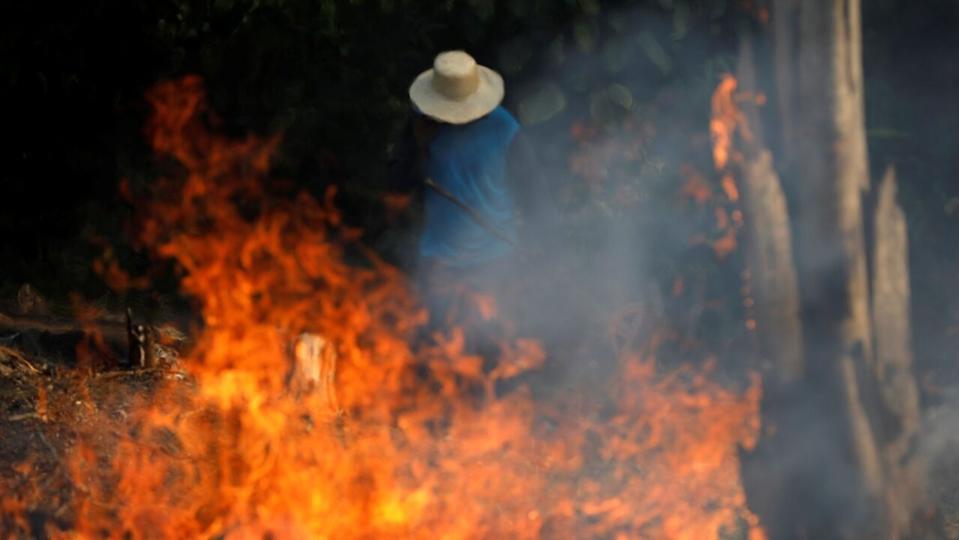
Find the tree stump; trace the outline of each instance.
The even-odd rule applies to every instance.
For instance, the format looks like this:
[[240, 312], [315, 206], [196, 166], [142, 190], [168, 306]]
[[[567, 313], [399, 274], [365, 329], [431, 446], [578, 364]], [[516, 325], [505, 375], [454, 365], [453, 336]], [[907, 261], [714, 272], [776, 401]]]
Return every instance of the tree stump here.
[[337, 400], [335, 384], [336, 378], [337, 353], [332, 343], [321, 335], [310, 333], [302, 333], [295, 339], [293, 347], [294, 365], [291, 387], [298, 393], [315, 393], [323, 405], [333, 414], [339, 414], [340, 408]]

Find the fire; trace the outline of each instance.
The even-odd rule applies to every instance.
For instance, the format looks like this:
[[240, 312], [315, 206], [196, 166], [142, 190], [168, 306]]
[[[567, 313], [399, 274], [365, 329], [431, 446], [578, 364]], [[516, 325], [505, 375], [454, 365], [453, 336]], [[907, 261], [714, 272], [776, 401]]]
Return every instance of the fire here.
[[[734, 76], [725, 74], [714, 91], [711, 100], [711, 116], [709, 127], [714, 168], [719, 176], [719, 185], [725, 198], [714, 200], [713, 191], [701, 173], [694, 167], [688, 164], [684, 165], [679, 172], [686, 179], [681, 192], [685, 198], [695, 201], [700, 208], [712, 199], [714, 206], [715, 237], [709, 243], [718, 258], [724, 258], [736, 250], [738, 243], [738, 231], [742, 225], [742, 211], [736, 207], [740, 201], [740, 193], [734, 177], [735, 168], [742, 163], [743, 155], [733, 146], [736, 135], [748, 143], [754, 137], [745, 116], [736, 102], [747, 99], [754, 100], [758, 106], [765, 102], [765, 96], [741, 92], [737, 94], [738, 82]], [[692, 240], [696, 244], [707, 242], [705, 238], [698, 236]]]
[[[754, 540], [764, 538], [760, 525], [747, 508], [739, 477], [738, 451], [757, 442], [759, 380], [738, 391], [725, 388], [710, 378], [714, 363], [659, 374], [654, 344], [620, 353], [620, 369], [605, 395], [538, 399], [516, 377], [549, 364], [537, 342], [504, 337], [493, 365], [466, 350], [461, 328], [422, 336], [427, 315], [407, 286], [403, 275], [360, 246], [335, 209], [332, 192], [319, 202], [310, 196], [274, 197], [266, 180], [278, 138], [231, 140], [213, 134], [204, 126], [205, 102], [198, 78], [160, 84], [147, 96], [155, 112], [146, 130], [156, 154], [177, 162], [183, 174], [158, 180], [142, 214], [138, 240], [159, 257], [173, 259], [182, 271], [182, 287], [203, 312], [203, 327], [184, 362], [193, 382], [166, 381], [133, 407], [117, 438], [106, 440], [95, 428], [84, 433], [68, 460], [76, 488], [73, 529], [51, 533], [64, 537], [364, 539], [395, 538], [597, 538], [710, 539], [740, 527]], [[308, 354], [296, 340], [303, 335], [318, 336], [314, 353], [335, 364], [334, 388], [322, 392], [293, 391], [294, 357]], [[5, 514], [14, 503], [0, 490]], [[499, 388], [508, 380], [517, 381], [508, 392]]]
[[713, 144], [713, 158], [715, 167], [719, 171], [723, 171], [729, 166], [731, 157], [738, 158], [730, 155], [733, 151], [733, 138], [736, 133], [746, 141], [752, 140], [753, 136], [742, 110], [737, 106], [737, 101], [745, 99], [754, 99], [758, 104], [763, 102], [765, 98], [761, 95], [755, 97], [744, 94], [737, 95], [738, 82], [736, 78], [729, 74], [725, 74], [713, 94], [711, 102], [712, 108], [712, 117], [710, 123], [710, 133]]

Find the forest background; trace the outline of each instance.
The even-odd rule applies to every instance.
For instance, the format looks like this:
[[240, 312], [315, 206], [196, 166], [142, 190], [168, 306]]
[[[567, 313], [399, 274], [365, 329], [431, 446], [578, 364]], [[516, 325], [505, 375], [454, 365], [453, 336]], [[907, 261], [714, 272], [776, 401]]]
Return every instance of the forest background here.
[[[151, 158], [140, 131], [148, 111], [142, 94], [157, 81], [192, 73], [204, 78], [221, 129], [233, 133], [283, 134], [274, 176], [319, 194], [336, 185], [339, 204], [349, 222], [362, 228], [369, 243], [399, 262], [409, 243], [401, 228], [383, 218], [388, 150], [409, 110], [406, 93], [409, 82], [443, 49], [464, 48], [506, 76], [508, 106], [529, 131], [566, 221], [564, 234], [585, 259], [604, 230], [635, 230], [646, 244], [636, 250], [657, 255], [637, 263], [646, 275], [662, 276], [661, 288], [668, 289], [675, 265], [713, 268], [715, 252], [687, 241], [688, 229], [671, 227], [679, 219], [657, 209], [663, 198], [681, 192], [691, 170], [710, 171], [709, 132], [710, 96], [724, 73], [735, 71], [736, 35], [743, 27], [763, 25], [764, 3], [711, 0], [602, 1], [598, 0], [447, 0], [439, 3], [408, 0], [251, 0], [123, 1], [94, 0], [81, 3], [15, 2], [4, 5], [0, 35], [0, 104], [7, 142], [0, 147], [0, 298], [12, 298], [25, 282], [53, 300], [72, 293], [155, 309], [159, 298], [141, 290], [116, 299], [91, 264], [109, 246], [125, 268], [145, 270], [150, 262], [124, 244], [122, 223], [132, 216], [117, 187], [124, 177], [135, 187], [148, 185], [158, 166]], [[897, 166], [902, 203], [908, 221], [917, 376], [926, 406], [941, 398], [939, 389], [959, 380], [959, 366], [950, 358], [959, 345], [959, 259], [953, 246], [959, 232], [959, 163], [954, 152], [959, 113], [956, 97], [959, 86], [959, 5], [949, 1], [877, 0], [863, 3], [867, 135], [874, 176], [890, 162]], [[740, 322], [715, 321], [717, 333]], [[729, 287], [721, 275], [712, 286]]]

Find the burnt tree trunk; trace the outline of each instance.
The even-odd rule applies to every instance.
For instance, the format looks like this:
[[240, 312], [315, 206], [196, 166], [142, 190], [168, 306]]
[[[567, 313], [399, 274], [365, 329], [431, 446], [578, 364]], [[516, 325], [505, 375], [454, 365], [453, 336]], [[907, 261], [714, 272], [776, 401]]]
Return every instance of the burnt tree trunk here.
[[777, 120], [782, 129], [773, 136], [778, 138], [778, 160], [782, 169], [788, 173], [795, 168], [795, 157], [794, 146], [790, 140], [795, 132], [795, 116], [797, 107], [795, 100], [796, 91], [795, 70], [799, 31], [799, 8], [801, 0], [773, 0], [771, 14], [772, 37], [774, 64], [779, 67], [773, 71], [776, 90]]
[[[743, 481], [750, 507], [760, 518], [771, 538], [793, 538], [805, 526], [797, 520], [797, 512], [785, 502], [794, 498], [797, 477], [804, 475], [788, 462], [796, 447], [797, 420], [790, 415], [802, 408], [795, 405], [803, 396], [795, 390], [801, 386], [805, 373], [805, 363], [798, 280], [794, 259], [790, 215], [782, 185], [764, 138], [760, 116], [755, 100], [745, 99], [739, 102], [747, 126], [741, 127], [737, 143], [742, 155], [738, 172], [743, 202], [746, 263], [750, 278], [750, 286], [755, 304], [756, 332], [759, 348], [759, 364], [764, 380], [761, 407], [762, 435], [753, 451], [741, 457]], [[756, 62], [753, 43], [757, 41], [756, 33], [743, 27], [741, 31], [737, 75], [740, 89], [748, 96], [758, 95]]]
[[[778, 173], [774, 167], [772, 155], [765, 144], [758, 110], [754, 100], [744, 100], [740, 105], [749, 130], [747, 134], [741, 134], [738, 143], [742, 150], [742, 158], [739, 172], [745, 217], [746, 260], [755, 302], [755, 311], [762, 364], [769, 376], [774, 377], [783, 385], [800, 380], [804, 371], [804, 365], [798, 282], [794, 262], [792, 233], [790, 229], [790, 215]], [[755, 61], [753, 54], [752, 36], [744, 34], [741, 38], [737, 71], [738, 87], [751, 97], [757, 95]]]
[[[900, 460], [904, 457], [903, 433], [918, 425], [918, 404], [904, 351], [908, 351], [908, 275], [903, 250], [895, 236], [905, 234], [901, 216], [880, 203], [876, 221], [876, 239], [891, 237], [878, 243], [873, 263], [874, 288], [870, 289], [869, 256], [866, 250], [863, 199], [870, 186], [864, 120], [860, 0], [827, 0], [820, 2], [776, 0], [772, 4], [778, 110], [783, 131], [780, 158], [795, 197], [794, 225], [804, 327], [804, 359], [801, 378], [780, 377], [781, 384], [769, 386], [763, 414], [774, 434], [763, 459], [768, 466], [778, 459], [775, 472], [789, 488], [775, 500], [757, 501], [768, 510], [764, 516], [773, 538], [902, 538], [908, 517], [907, 501], [896, 493]], [[901, 327], [884, 334], [898, 316]], [[874, 323], [884, 335], [875, 335]]]
[[802, 461], [795, 474], [803, 514], [789, 524], [802, 537], [862, 538], [879, 534], [883, 527], [879, 524], [883, 471], [871, 416], [875, 383], [869, 376], [873, 350], [862, 202], [869, 185], [863, 110], [863, 84], [860, 45], [859, 0], [830, 0], [822, 2], [777, 1], [773, 3], [776, 19], [777, 73], [780, 109], [784, 122], [784, 142], [797, 197], [797, 249], [805, 325], [807, 377], [795, 391], [798, 401], [791, 403], [789, 430], [796, 443], [811, 444], [811, 452], [796, 458]]
[[910, 301], [907, 230], [905, 217], [898, 203], [895, 169], [888, 167], [880, 183], [872, 216], [872, 315], [875, 335], [876, 373], [882, 405], [882, 425], [879, 442], [887, 477], [884, 493], [890, 526], [903, 535], [906, 531], [913, 511], [922, 504], [924, 489], [924, 466], [912, 453], [920, 433], [919, 391], [913, 372], [910, 317]]

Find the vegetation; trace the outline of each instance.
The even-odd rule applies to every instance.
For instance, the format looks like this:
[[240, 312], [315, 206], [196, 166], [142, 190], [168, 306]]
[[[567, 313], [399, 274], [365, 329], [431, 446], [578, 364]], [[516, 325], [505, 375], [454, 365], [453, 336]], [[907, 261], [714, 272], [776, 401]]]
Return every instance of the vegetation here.
[[[508, 108], [516, 113], [533, 141], [561, 212], [565, 245], [582, 276], [609, 246], [612, 230], [629, 259], [608, 260], [604, 272], [634, 273], [615, 284], [586, 282], [583, 292], [602, 305], [612, 300], [671, 297], [660, 308], [679, 320], [707, 350], [750, 351], [749, 310], [740, 297], [742, 258], [731, 223], [738, 209], [713, 167], [709, 150], [710, 97], [723, 75], [737, 71], [738, 36], [767, 25], [769, 2], [758, 0], [319, 0], [184, 0], [111, 2], [96, 0], [65, 6], [26, 1], [6, 6], [0, 38], [0, 83], [5, 123], [14, 140], [0, 148], [0, 261], [0, 302], [26, 283], [66, 305], [70, 293], [153, 309], [176, 285], [169, 267], [153, 270], [151, 292], [110, 293], [92, 261], [116, 262], [138, 274], [153, 264], [128, 244], [123, 226], [134, 213], [117, 188], [125, 178], [135, 193], [147, 189], [163, 166], [150, 155], [140, 135], [147, 110], [142, 94], [158, 80], [198, 73], [208, 88], [217, 131], [283, 135], [273, 177], [318, 194], [335, 185], [345, 217], [364, 231], [366, 242], [392, 259], [411, 246], [383, 210], [385, 161], [408, 110], [406, 87], [440, 49], [463, 48], [505, 75]], [[952, 240], [959, 231], [959, 166], [951, 144], [959, 123], [959, 105], [947, 91], [959, 85], [959, 70], [952, 61], [958, 42], [959, 7], [949, 0], [864, 2], [865, 126], [873, 184], [889, 163], [896, 166], [901, 203], [908, 225], [915, 352], [924, 408], [944, 400], [942, 387], [959, 381], [955, 360], [958, 293], [950, 286], [959, 270]], [[790, 210], [803, 198], [810, 159], [777, 164]], [[816, 155], [815, 142], [790, 140], [780, 129], [767, 129], [766, 142], [776, 156], [793, 147], [808, 157]], [[769, 52], [757, 46], [758, 89], [772, 87], [762, 76], [774, 62]], [[815, 250], [834, 239], [828, 235], [810, 243]], [[876, 243], [866, 232], [863, 253]]]

